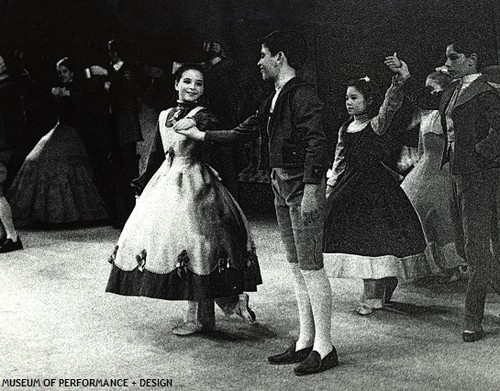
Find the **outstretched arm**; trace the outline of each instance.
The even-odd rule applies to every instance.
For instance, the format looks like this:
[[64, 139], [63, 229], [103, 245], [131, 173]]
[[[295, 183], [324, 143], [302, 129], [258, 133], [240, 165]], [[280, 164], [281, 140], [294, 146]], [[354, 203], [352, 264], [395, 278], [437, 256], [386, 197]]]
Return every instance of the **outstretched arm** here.
[[377, 115], [370, 121], [374, 132], [380, 135], [385, 134], [390, 125], [395, 114], [400, 108], [403, 102], [404, 96], [400, 89], [402, 84], [409, 73], [407, 71], [407, 66], [398, 58], [396, 52], [391, 56], [386, 57], [384, 63], [396, 74], [393, 78], [391, 86], [387, 90], [382, 104]]
[[181, 120], [176, 122], [173, 127], [176, 132], [194, 140], [201, 141], [211, 141], [229, 144], [234, 143], [245, 143], [251, 141], [259, 136], [259, 126], [257, 116], [257, 112], [235, 128], [230, 130], [214, 130], [200, 131], [197, 126], [193, 126], [191, 119], [185, 118], [186, 121]]
[[386, 57], [385, 63], [396, 75], [396, 79], [398, 83], [402, 83], [401, 90], [405, 97], [422, 109], [434, 110], [439, 108], [441, 94], [431, 94], [430, 88], [425, 87], [421, 87], [417, 80], [412, 77], [406, 63], [398, 58], [396, 53], [393, 54], [395, 55]]

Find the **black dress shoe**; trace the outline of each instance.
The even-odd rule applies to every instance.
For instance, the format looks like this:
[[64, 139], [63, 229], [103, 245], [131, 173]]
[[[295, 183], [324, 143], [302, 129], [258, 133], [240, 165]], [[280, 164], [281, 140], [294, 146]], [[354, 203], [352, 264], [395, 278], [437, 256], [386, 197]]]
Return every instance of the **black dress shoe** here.
[[482, 328], [478, 331], [472, 332], [465, 332], [465, 330], [462, 334], [462, 338], [464, 342], [475, 342], [483, 338], [485, 334], [483, 329]]
[[270, 356], [268, 358], [269, 363], [277, 365], [292, 364], [300, 363], [306, 359], [312, 351], [312, 346], [296, 351], [295, 352], [295, 348], [296, 344], [294, 342], [285, 352], [276, 355]]
[[308, 357], [298, 366], [294, 370], [295, 375], [300, 376], [308, 375], [318, 373], [333, 368], [339, 364], [338, 359], [337, 353], [335, 347], [333, 347], [332, 351], [322, 359], [320, 355], [317, 351], [312, 351]]
[[16, 241], [14, 241], [10, 238], [6, 239], [4, 243], [0, 246], [0, 253], [5, 253], [23, 249], [23, 246], [21, 241], [19, 237], [18, 237]]

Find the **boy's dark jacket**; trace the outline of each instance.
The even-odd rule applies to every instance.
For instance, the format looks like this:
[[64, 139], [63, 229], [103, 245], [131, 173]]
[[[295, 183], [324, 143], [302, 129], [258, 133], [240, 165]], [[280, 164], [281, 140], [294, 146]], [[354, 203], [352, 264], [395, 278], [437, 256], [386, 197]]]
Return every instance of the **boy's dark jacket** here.
[[[488, 75], [482, 75], [474, 81], [460, 93], [451, 115], [454, 126], [455, 142], [453, 157], [450, 162], [451, 174], [466, 174], [476, 172], [495, 167], [500, 167], [499, 159], [500, 155], [500, 96], [495, 84], [490, 79]], [[447, 131], [446, 116], [445, 111], [459, 81], [454, 81], [451, 86], [440, 95], [431, 95], [428, 90], [422, 89], [414, 78], [410, 77], [401, 87], [406, 96], [420, 107], [426, 109], [439, 109], [441, 116], [441, 124], [446, 137]], [[446, 142], [442, 163], [447, 163], [450, 159]]]
[[269, 118], [269, 114], [273, 93], [264, 101], [258, 111], [234, 129], [221, 131], [206, 131], [206, 141], [227, 142], [247, 142], [261, 135], [260, 169], [275, 168], [300, 168], [304, 170], [304, 183], [317, 183], [321, 182], [330, 163], [327, 148], [327, 138], [322, 125], [322, 115], [323, 105], [313, 88], [300, 78], [295, 77], [285, 84], [277, 99], [273, 113]]

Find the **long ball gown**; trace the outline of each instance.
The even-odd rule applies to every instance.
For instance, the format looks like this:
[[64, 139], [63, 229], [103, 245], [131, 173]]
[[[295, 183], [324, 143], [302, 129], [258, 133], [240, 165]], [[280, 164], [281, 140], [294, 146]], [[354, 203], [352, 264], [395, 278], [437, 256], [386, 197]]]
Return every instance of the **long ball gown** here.
[[201, 160], [201, 144], [176, 133], [171, 127], [173, 120], [189, 115], [195, 119], [198, 127], [203, 130], [210, 126], [211, 114], [208, 110], [182, 105], [160, 113], [158, 132], [165, 157], [157, 170], [148, 181], [124, 227], [110, 260], [112, 267], [106, 291], [123, 295], [144, 296], [161, 299], [198, 301], [238, 295], [244, 291], [255, 291], [262, 281], [254, 244], [249, 231], [246, 218], [236, 202], [221, 182], [216, 172]]
[[17, 227], [38, 223], [44, 223], [55, 224], [104, 220], [109, 218], [108, 209], [97, 188], [90, 161], [81, 136], [78, 130], [79, 116], [77, 99], [72, 96], [78, 93], [73, 85], [65, 86], [73, 95], [55, 98], [58, 115], [58, 122], [46, 135], [42, 137], [26, 158], [7, 193], [7, 197], [11, 206], [14, 221]]

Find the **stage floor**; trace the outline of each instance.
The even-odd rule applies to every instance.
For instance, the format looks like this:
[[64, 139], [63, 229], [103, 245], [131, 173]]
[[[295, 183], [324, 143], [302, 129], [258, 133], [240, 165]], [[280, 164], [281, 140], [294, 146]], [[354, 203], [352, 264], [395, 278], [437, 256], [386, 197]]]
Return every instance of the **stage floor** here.
[[[5, 381], [25, 380], [25, 389], [30, 389], [26, 379], [40, 381], [45, 389], [92, 389], [88, 379], [128, 379], [128, 389], [225, 390], [354, 390], [451, 390], [498, 390], [500, 386], [500, 298], [492, 294], [488, 296], [484, 326], [487, 333], [484, 340], [466, 345], [461, 339], [461, 316], [465, 286], [464, 281], [442, 286], [432, 277], [399, 287], [393, 299], [401, 304], [401, 312], [379, 311], [368, 317], [358, 316], [354, 310], [362, 289], [362, 280], [331, 279], [334, 301], [332, 335], [339, 354], [340, 366], [324, 373], [300, 378], [293, 375], [292, 366], [273, 366], [266, 363], [267, 356], [284, 350], [298, 333], [295, 299], [274, 216], [268, 214], [248, 216], [256, 238], [264, 282], [257, 293], [250, 293], [250, 303], [257, 315], [258, 325], [246, 325], [238, 318], [227, 318], [217, 309], [217, 330], [210, 334], [179, 338], [169, 331], [182, 317], [185, 303], [113, 295], [104, 292], [110, 268], [108, 260], [120, 232], [108, 226], [67, 230], [21, 230], [25, 250], [0, 255], [0, 388], [7, 389]], [[97, 389], [126, 389], [102, 386]], [[165, 379], [155, 383], [148, 379]]]

